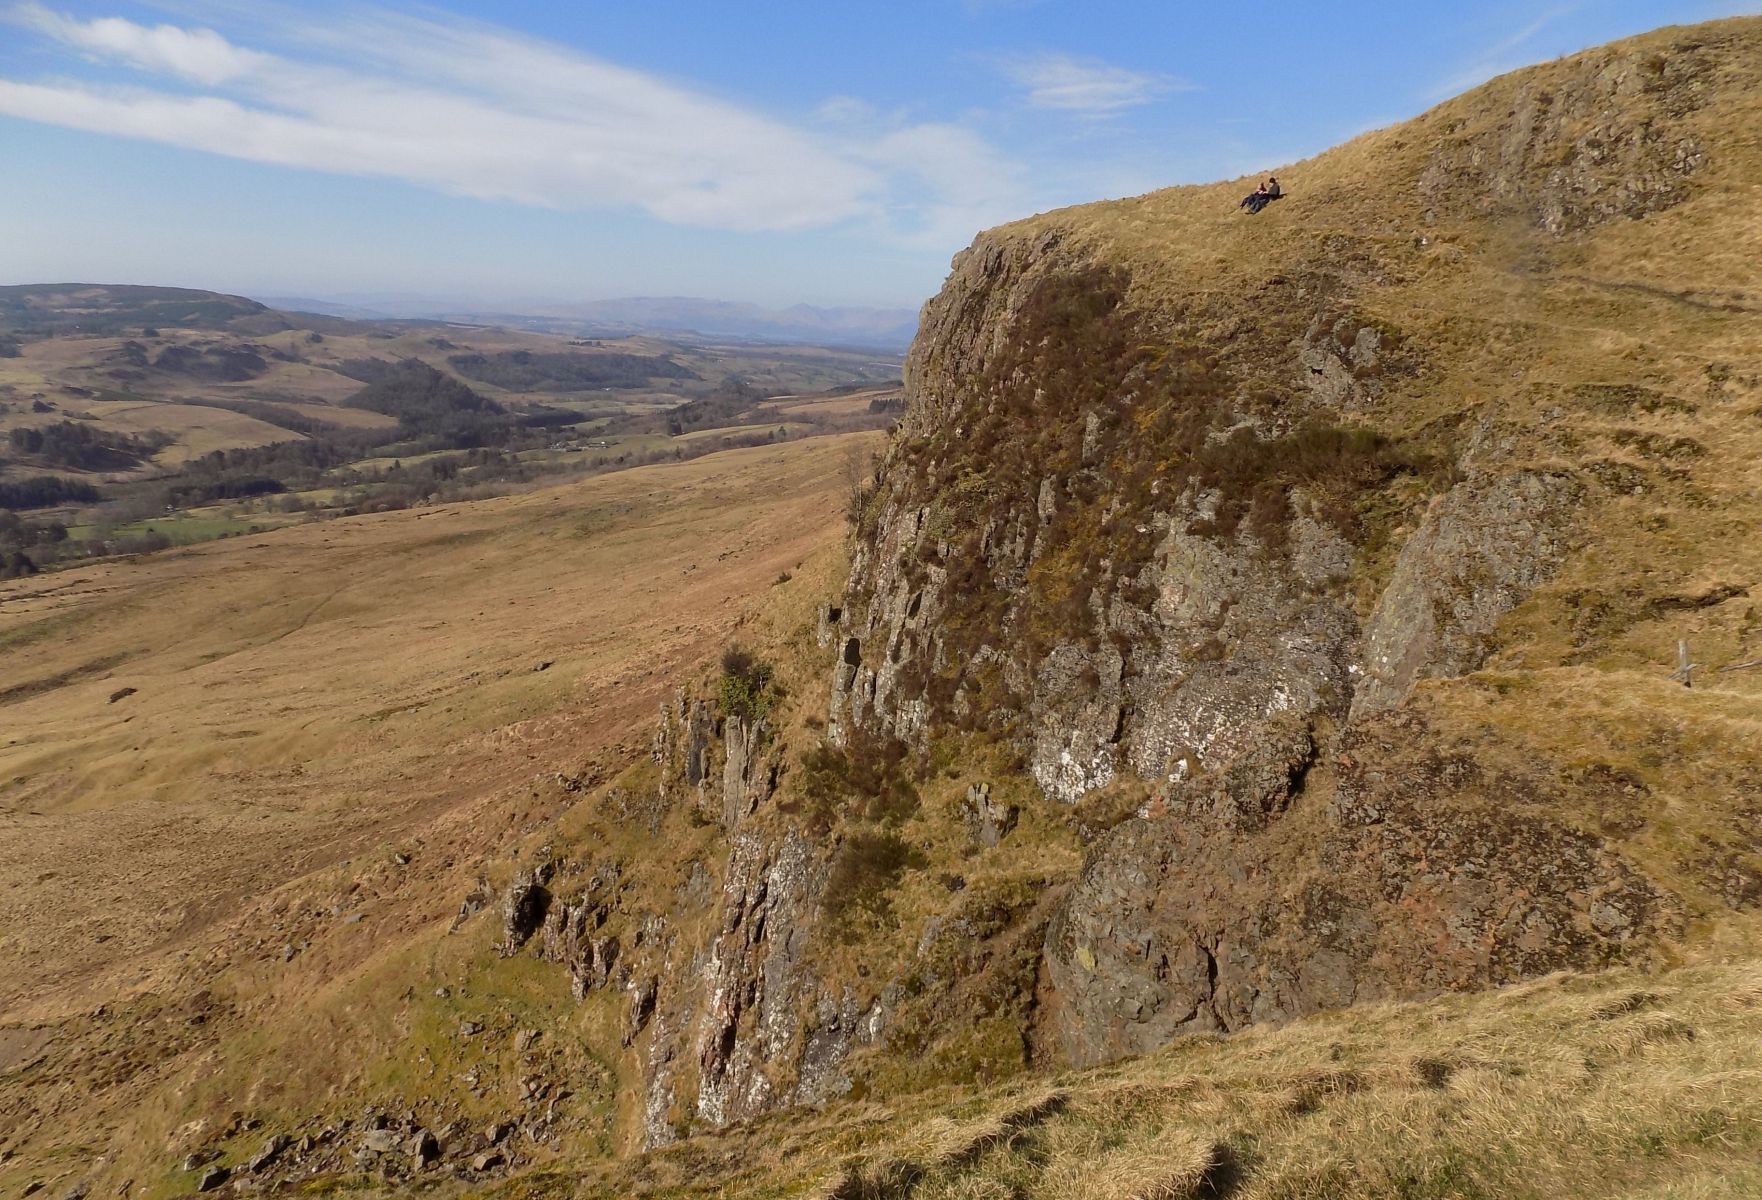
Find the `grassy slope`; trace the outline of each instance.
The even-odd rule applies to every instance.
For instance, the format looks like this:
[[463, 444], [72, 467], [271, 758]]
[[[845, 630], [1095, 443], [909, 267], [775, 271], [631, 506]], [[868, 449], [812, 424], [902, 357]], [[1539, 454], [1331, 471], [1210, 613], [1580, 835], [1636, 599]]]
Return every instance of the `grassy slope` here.
[[827, 541], [835, 526], [845, 458], [874, 434], [718, 455], [671, 468], [646, 468], [519, 497], [296, 527], [133, 562], [103, 563], [0, 586], [0, 650], [7, 662], [0, 755], [0, 879], [0, 952], [19, 969], [0, 973], [0, 1004], [14, 1020], [65, 1013], [163, 977], [171, 955], [234, 902], [429, 819], [437, 812], [633, 735], [644, 736], [674, 677], [718, 646], [752, 597]]
[[516, 1200], [556, 1197], [814, 1197], [835, 1200], [1184, 1200], [1224, 1196], [1245, 1200], [1330, 1200], [1373, 1195], [1421, 1200], [1572, 1197], [1697, 1198], [1753, 1196], [1762, 1188], [1762, 972], [1743, 966], [1703, 966], [1652, 978], [1628, 972], [1554, 976], [1498, 992], [1352, 1010], [1220, 1039], [1197, 1037], [1111, 1067], [992, 1089], [931, 1088], [913, 1096], [780, 1116], [623, 1163], [532, 1176], [476, 1194]]

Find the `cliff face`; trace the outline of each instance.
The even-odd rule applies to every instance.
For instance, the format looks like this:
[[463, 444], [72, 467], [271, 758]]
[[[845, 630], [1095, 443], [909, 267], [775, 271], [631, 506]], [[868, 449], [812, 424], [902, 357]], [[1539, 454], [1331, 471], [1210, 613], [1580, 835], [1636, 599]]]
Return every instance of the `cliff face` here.
[[[872, 486], [858, 492], [845, 595], [779, 643], [797, 665], [776, 692], [724, 676], [720, 700], [682, 695], [666, 710], [641, 787], [605, 796], [591, 836], [528, 867], [504, 895], [504, 941], [561, 964], [596, 1013], [615, 1008], [637, 1143], [652, 1147], [792, 1104], [1145, 1052], [1185, 1032], [1228, 1031], [1365, 1001], [1490, 986], [1563, 968], [1652, 961], [1762, 898], [1757, 816], [1762, 759], [1739, 748], [1761, 723], [1753, 689], [1685, 691], [1667, 675], [1677, 637], [1692, 635], [1727, 663], [1762, 641], [1746, 569], [1762, 539], [1747, 501], [1762, 484], [1762, 348], [1748, 335], [1756, 260], [1712, 250], [1734, 198], [1762, 179], [1759, 155], [1720, 136], [1762, 97], [1762, 23], [1648, 38], [1497, 82], [1425, 117], [1284, 172], [1292, 195], [1256, 219], [1234, 214], [1237, 185], [1179, 190], [1050, 216], [981, 235], [928, 307], [908, 364], [908, 405]], [[580, 849], [590, 840], [625, 847], [603, 862]]]
[[[1588, 660], [1595, 648], [1564, 650], [1515, 620], [1571, 621], [1560, 579], [1620, 588], [1608, 548], [1633, 534], [1631, 497], [1653, 495], [1654, 528], [1708, 499], [1699, 453], [1609, 421], [1608, 388], [1656, 388], [1682, 429], [1721, 417], [1693, 399], [1709, 369], [1731, 378], [1735, 323], [1677, 309], [1662, 320], [1628, 272], [1698, 280], [1718, 249], [1703, 231], [1718, 192], [1754, 175], [1755, 157], [1721, 133], [1756, 104], [1757, 23], [1740, 22], [1626, 44], [1499, 81], [1426, 117], [1281, 173], [1293, 196], [1257, 219], [1233, 215], [1231, 188], [1186, 189], [1036, 219], [984, 235], [957, 259], [908, 359], [908, 405], [859, 522], [828, 717], [833, 738], [896, 741], [924, 752], [949, 735], [976, 736], [1016, 748], [1044, 796], [1067, 805], [1130, 779], [1152, 792], [1137, 814], [1101, 837], [1046, 932], [1038, 1028], [1066, 1059], [1083, 1062], [1150, 1048], [1185, 1030], [1229, 1029], [1378, 997], [1500, 983], [1551, 969], [1642, 955], [1681, 930], [1682, 906], [1612, 826], [1587, 830], [1578, 813], [1608, 803], [1565, 744], [1536, 758], [1517, 704], [1472, 733], [1450, 702], [1491, 659], [1540, 671]], [[1670, 339], [1671, 362], [1632, 352], [1638, 331]], [[1691, 576], [1722, 556], [1708, 548], [1675, 565]], [[1455, 753], [1463, 738], [1503, 744]]]

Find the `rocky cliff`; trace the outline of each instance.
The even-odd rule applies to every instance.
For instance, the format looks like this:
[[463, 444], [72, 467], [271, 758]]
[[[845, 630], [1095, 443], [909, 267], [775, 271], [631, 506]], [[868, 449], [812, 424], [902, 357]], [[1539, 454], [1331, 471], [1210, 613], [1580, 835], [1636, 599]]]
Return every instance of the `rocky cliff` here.
[[[908, 363], [907, 406], [872, 483], [852, 498], [851, 570], [842, 596], [782, 642], [786, 681], [746, 656], [664, 712], [644, 796], [618, 800], [617, 819], [645, 821], [656, 845], [701, 847], [668, 881], [608, 890], [606, 870], [579, 867], [532, 925], [537, 953], [567, 965], [578, 989], [619, 988], [646, 1147], [796, 1103], [1143, 1053], [1183, 1033], [1229, 1031], [1363, 1002], [1503, 984], [1562, 968], [1658, 962], [1762, 895], [1756, 819], [1762, 764], [1734, 741], [1755, 719], [1753, 689], [1691, 706], [1667, 667], [1688, 632], [1736, 663], [1758, 637], [1751, 592], [1758, 392], [1754, 261], [1729, 253], [1731, 205], [1762, 179], [1756, 147], [1728, 136], [1762, 99], [1762, 24], [1752, 21], [1663, 33], [1499, 80], [1423, 117], [1281, 172], [1291, 194], [1256, 218], [1235, 213], [1236, 185], [1180, 189], [1041, 217], [980, 235], [929, 306]], [[523, 914], [530, 873], [511, 884], [504, 913]]]
[[[1452, 710], [1497, 661], [1542, 674], [1596, 653], [1555, 644], [1534, 625], [1569, 623], [1589, 578], [1619, 588], [1638, 495], [1658, 529], [1686, 506], [1717, 507], [1699, 430], [1732, 418], [1741, 376], [1752, 390], [1756, 359], [1732, 362], [1737, 328], [1755, 319], [1747, 267], [1721, 309], [1693, 295], [1719, 248], [1696, 239], [1757, 166], [1725, 133], [1756, 104], [1756, 23], [1660, 34], [1503, 79], [1413, 122], [1280, 172], [1293, 196], [1257, 219], [1234, 215], [1229, 188], [1185, 189], [1040, 218], [980, 236], [927, 309], [908, 364], [908, 405], [859, 522], [829, 714], [832, 737], [896, 740], [923, 753], [952, 730], [1014, 746], [1045, 797], [1069, 805], [1128, 778], [1151, 790], [1138, 813], [1099, 838], [1046, 930], [1037, 1033], [1079, 1063], [1152, 1048], [1184, 1030], [1226, 1030], [1379, 997], [1499, 984], [1559, 967], [1648, 957], [1683, 929], [1684, 902], [1616, 823], [1588, 829], [1580, 815], [1611, 800], [1572, 737], [1539, 756], [1520, 701], [1474, 727]], [[1669, 431], [1632, 428], [1610, 395], [1657, 395]], [[1702, 546], [1671, 573], [1692, 578], [1724, 555]], [[1732, 828], [1724, 836], [1753, 864], [1754, 840]], [[1654, 277], [1693, 283], [1671, 305]]]

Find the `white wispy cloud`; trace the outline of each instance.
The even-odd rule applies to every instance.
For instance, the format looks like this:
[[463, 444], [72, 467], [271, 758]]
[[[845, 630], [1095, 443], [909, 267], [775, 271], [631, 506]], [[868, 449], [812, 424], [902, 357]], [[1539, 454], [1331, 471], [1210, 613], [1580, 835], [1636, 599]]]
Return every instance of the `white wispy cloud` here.
[[1468, 90], [1497, 76], [1527, 65], [1535, 58], [1525, 50], [1534, 39], [1550, 26], [1583, 8], [1582, 2], [1558, 6], [1544, 11], [1477, 53], [1472, 60], [1437, 83], [1427, 95], [1429, 99], [1441, 100]]
[[1026, 100], [1033, 107], [1064, 110], [1091, 116], [1107, 116], [1146, 104], [1168, 93], [1192, 89], [1193, 85], [1169, 75], [1136, 71], [1097, 60], [1052, 53], [1009, 57], [999, 61], [1005, 77], [1026, 90]]
[[[29, 2], [0, 15], [76, 57], [132, 72], [101, 82], [0, 78], [0, 114], [297, 168], [393, 178], [454, 194], [563, 209], [635, 208], [669, 223], [732, 230], [794, 230], [865, 221], [912, 238], [975, 209], [975, 191], [1003, 204], [1016, 169], [975, 134], [953, 125], [926, 123], [839, 137], [807, 129], [674, 82], [493, 26], [368, 9], [339, 24], [288, 30], [278, 53], [243, 45], [210, 28], [141, 24], [113, 16], [84, 21]], [[964, 173], [911, 161], [899, 151], [913, 142], [968, 156]]]

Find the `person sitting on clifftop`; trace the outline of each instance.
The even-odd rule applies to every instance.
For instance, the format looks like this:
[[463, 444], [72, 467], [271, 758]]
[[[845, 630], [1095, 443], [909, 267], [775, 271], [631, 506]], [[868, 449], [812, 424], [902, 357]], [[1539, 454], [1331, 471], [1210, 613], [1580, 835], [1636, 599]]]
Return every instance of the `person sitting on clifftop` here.
[[1250, 215], [1257, 214], [1268, 204], [1282, 197], [1282, 189], [1275, 176], [1269, 176], [1266, 182], [1262, 183], [1256, 190], [1240, 202], [1239, 208], [1245, 209]]

